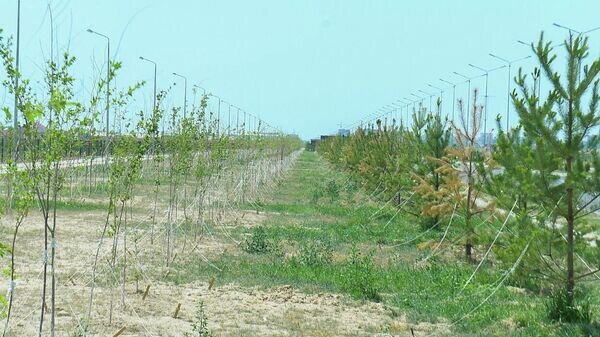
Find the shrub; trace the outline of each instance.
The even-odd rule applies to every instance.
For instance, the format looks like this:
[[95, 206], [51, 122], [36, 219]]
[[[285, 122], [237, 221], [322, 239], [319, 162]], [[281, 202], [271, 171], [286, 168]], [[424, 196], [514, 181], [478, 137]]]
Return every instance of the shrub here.
[[249, 238], [246, 238], [244, 249], [246, 252], [254, 254], [263, 254], [275, 252], [277, 251], [277, 246], [274, 241], [269, 239], [265, 230], [263, 226], [259, 226], [254, 228], [252, 233]]
[[378, 302], [382, 300], [376, 281], [375, 269], [371, 254], [363, 256], [354, 246], [352, 249], [351, 258], [344, 268], [342, 280], [343, 280], [342, 289], [348, 292], [353, 296], [357, 298]]
[[331, 202], [332, 202], [339, 198], [340, 192], [340, 187], [335, 180], [330, 180], [327, 184], [325, 188], [325, 193], [329, 198]]
[[333, 254], [333, 250], [331, 241], [327, 240], [310, 240], [312, 241], [305, 242], [300, 248], [298, 259], [298, 263], [308, 266], [316, 266], [325, 265], [331, 263]]

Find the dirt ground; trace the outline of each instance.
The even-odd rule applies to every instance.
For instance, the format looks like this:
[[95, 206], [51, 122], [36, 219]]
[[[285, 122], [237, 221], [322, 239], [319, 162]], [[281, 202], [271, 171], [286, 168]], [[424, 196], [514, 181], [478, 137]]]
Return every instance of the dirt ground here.
[[[152, 280], [153, 269], [157, 263], [145, 263], [137, 292], [135, 282], [127, 282], [123, 298], [123, 289], [117, 285], [112, 292], [113, 314], [110, 323], [111, 289], [102, 285], [101, 279], [109, 273], [104, 262], [98, 269], [98, 279], [92, 313], [93, 322], [90, 327], [91, 336], [111, 336], [125, 326], [124, 332], [119, 336], [181, 336], [190, 331], [195, 320], [198, 303], [203, 301], [210, 328], [220, 336], [371, 336], [388, 327], [399, 329], [408, 328], [403, 317], [394, 319], [382, 304], [356, 301], [337, 294], [302, 294], [288, 285], [269, 289], [247, 288], [234, 284], [219, 284], [218, 279], [210, 290], [208, 283], [196, 283], [177, 286]], [[87, 315], [91, 286], [91, 269], [105, 214], [101, 211], [63, 211], [58, 218], [56, 270], [57, 280], [56, 320], [58, 336], [70, 336]], [[42, 281], [42, 217], [30, 215], [21, 227], [16, 249], [16, 269], [18, 276], [14, 299], [14, 309], [10, 324], [9, 336], [37, 336], [40, 312]], [[239, 212], [226, 215], [222, 217], [245, 227], [264, 219], [264, 215]], [[212, 239], [205, 238], [200, 241], [203, 256], [210, 258], [235, 243], [216, 244]], [[2, 222], [2, 232], [7, 234], [12, 223], [5, 217]], [[106, 259], [111, 253], [106, 239], [101, 255]], [[143, 290], [150, 284], [148, 295], [143, 301]], [[178, 304], [181, 304], [177, 319], [173, 317]], [[154, 243], [162, 242], [157, 230]], [[7, 284], [3, 283], [0, 291], [7, 293]], [[141, 255], [146, 257], [153, 255], [151, 250]], [[49, 328], [48, 313], [44, 330]], [[156, 244], [153, 251], [160, 250], [160, 244]], [[138, 260], [129, 263], [137, 264]]]
[[[114, 336], [122, 330], [118, 336], [183, 336], [190, 331], [196, 319], [198, 303], [203, 302], [209, 328], [218, 336], [376, 336], [387, 330], [393, 335], [410, 333], [410, 328], [405, 317], [395, 317], [382, 304], [356, 301], [342, 295], [325, 293], [305, 294], [289, 286], [270, 288], [251, 288], [233, 284], [221, 284], [217, 279], [210, 290], [207, 282], [176, 285], [158, 281], [169, 269], [165, 267], [164, 254], [166, 226], [157, 225], [151, 230], [147, 224], [152, 222], [152, 197], [141, 196], [134, 199], [133, 212], [127, 219], [127, 226], [140, 228], [137, 233], [130, 232], [128, 239], [119, 236], [116, 268], [108, 267], [113, 237], [105, 237], [100, 251], [91, 320], [87, 336]], [[57, 336], [82, 336], [75, 333], [82, 329], [88, 310], [92, 280], [92, 267], [106, 217], [106, 211], [101, 209], [91, 210], [63, 209], [58, 211], [56, 241], [56, 316]], [[20, 228], [15, 251], [17, 280], [14, 292], [14, 305], [7, 336], [37, 336], [40, 317], [43, 261], [43, 220], [40, 214], [31, 212]], [[176, 254], [186, 254], [198, 259], [198, 263], [204, 263], [224, 252], [239, 250], [239, 242], [227, 237], [227, 231], [237, 227], [250, 228], [266, 220], [265, 214], [238, 210], [224, 205], [221, 212], [212, 216], [219, 221], [220, 232], [206, 232], [196, 241], [178, 242]], [[0, 232], [4, 243], [10, 242], [14, 225], [11, 214], [0, 219]], [[43, 335], [49, 336], [51, 304], [47, 302]], [[122, 288], [121, 281], [123, 260], [127, 258], [128, 282]], [[5, 295], [9, 287], [8, 279], [3, 275], [0, 290]], [[166, 216], [166, 204], [161, 204], [158, 223]], [[421, 334], [429, 330], [425, 325], [418, 329]], [[8, 265], [8, 256], [2, 257], [2, 265]], [[49, 301], [50, 283], [49, 276], [46, 295]], [[143, 292], [148, 285], [150, 290], [144, 300]], [[137, 282], [130, 277], [135, 272], [137, 276]], [[178, 306], [178, 315], [173, 317]]]

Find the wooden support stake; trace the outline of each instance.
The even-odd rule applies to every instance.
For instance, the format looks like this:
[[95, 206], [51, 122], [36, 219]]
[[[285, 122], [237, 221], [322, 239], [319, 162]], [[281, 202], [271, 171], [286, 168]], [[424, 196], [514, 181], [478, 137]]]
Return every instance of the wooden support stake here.
[[177, 318], [180, 310], [181, 308], [181, 304], [180, 302], [177, 306], [175, 311], [173, 315], [173, 318]]
[[147, 286], [143, 294], [142, 300], [146, 300], [144, 299], [146, 298], [148, 294], [150, 289], [150, 285], [147, 285]]
[[115, 333], [112, 337], [117, 337], [121, 335], [126, 329], [126, 326], [123, 327]]

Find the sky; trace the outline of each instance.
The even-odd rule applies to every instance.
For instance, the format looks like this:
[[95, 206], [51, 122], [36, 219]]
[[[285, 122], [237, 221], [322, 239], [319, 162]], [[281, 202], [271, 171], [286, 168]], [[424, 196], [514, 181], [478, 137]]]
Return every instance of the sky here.
[[[466, 98], [468, 91], [466, 81], [452, 72], [458, 72], [470, 77], [482, 74], [468, 63], [489, 69], [503, 64], [488, 55], [492, 53], [508, 59], [516, 59], [532, 54], [529, 47], [519, 44], [517, 40], [533, 42], [543, 30], [547, 38], [558, 43], [567, 37], [568, 31], [554, 26], [555, 22], [582, 32], [599, 26], [600, 0], [516, 0], [489, 1], [473, 0], [426, 0], [412, 1], [390, 0], [257, 0], [253, 1], [157, 0], [22, 0], [21, 25], [21, 68], [23, 76], [35, 82], [42, 79], [44, 62], [50, 55], [50, 19], [48, 7], [52, 9], [55, 34], [55, 50], [61, 53], [67, 51], [78, 59], [74, 71], [79, 95], [83, 99], [89, 96], [91, 85], [105, 69], [106, 41], [85, 31], [89, 28], [111, 37], [111, 57], [124, 64], [116, 84], [121, 87], [143, 80], [148, 82], [128, 108], [132, 112], [151, 107], [153, 69], [151, 64], [138, 60], [141, 55], [158, 63], [158, 89], [166, 89], [176, 82], [166, 102], [171, 106], [183, 104], [183, 82], [171, 73], [176, 72], [188, 77], [188, 105], [193, 104], [192, 84], [196, 84], [285, 132], [298, 134], [304, 139], [335, 132], [339, 128], [354, 125], [384, 106], [404, 98], [417, 99], [412, 95], [426, 96], [423, 102], [428, 107], [430, 97], [418, 90], [439, 96], [439, 90], [431, 88], [428, 84], [444, 89], [442, 96], [442, 112], [450, 115], [452, 110], [452, 89], [438, 78], [457, 83], [456, 98]], [[493, 128], [496, 114], [507, 114], [507, 67], [490, 73], [488, 85], [488, 128]], [[16, 34], [17, 0], [0, 0], [0, 27], [5, 37]], [[600, 56], [600, 30], [590, 33], [591, 57]], [[529, 73], [536, 64], [535, 58], [531, 58], [514, 64], [512, 71], [521, 66]], [[0, 87], [0, 106], [11, 106], [12, 97]], [[485, 76], [471, 80], [471, 86], [485, 92]], [[226, 123], [229, 106], [223, 102], [221, 120]], [[219, 109], [214, 97], [209, 109]], [[516, 114], [510, 109], [510, 117], [514, 122]], [[0, 70], [0, 80], [7, 78]]]

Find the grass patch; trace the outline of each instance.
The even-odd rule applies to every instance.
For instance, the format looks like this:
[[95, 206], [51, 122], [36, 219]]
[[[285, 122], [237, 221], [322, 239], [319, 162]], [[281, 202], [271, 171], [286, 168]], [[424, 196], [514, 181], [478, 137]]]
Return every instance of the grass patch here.
[[[261, 203], [242, 205], [242, 208], [263, 211], [267, 217], [258, 229], [236, 228], [230, 233], [235, 237], [246, 237], [246, 250], [225, 253], [211, 262], [223, 270], [218, 272], [206, 263], [182, 260], [174, 266], [175, 272], [168, 275], [168, 280], [175, 283], [187, 283], [216, 277], [219, 284], [234, 283], [244, 286], [258, 286], [266, 288], [283, 285], [290, 285], [305, 292], [332, 292], [346, 294], [357, 300], [381, 302], [396, 315], [406, 315], [409, 321], [437, 324], [451, 336], [600, 336], [600, 332], [595, 325], [554, 323], [547, 316], [547, 296], [524, 291], [504, 285], [495, 290], [505, 271], [491, 263], [484, 264], [468, 287], [463, 291], [463, 286], [476, 267], [454, 257], [451, 263], [445, 264], [443, 255], [430, 259], [426, 265], [416, 267], [414, 261], [430, 250], [419, 251], [416, 246], [427, 241], [438, 243], [447, 224], [423, 234], [418, 219], [383, 204], [364, 202], [365, 196], [351, 184], [345, 175], [331, 170], [317, 154], [304, 151], [284, 182], [280, 184], [268, 195], [261, 197]], [[600, 294], [597, 288], [590, 287], [591, 296], [590, 309], [592, 320], [598, 320], [600, 309]], [[456, 223], [449, 229], [448, 237], [459, 237], [460, 219], [455, 219]], [[499, 227], [499, 223], [489, 223], [480, 228], [494, 234]], [[457, 244], [455, 250], [462, 256], [462, 248]], [[406, 245], [394, 246], [409, 241]]]

